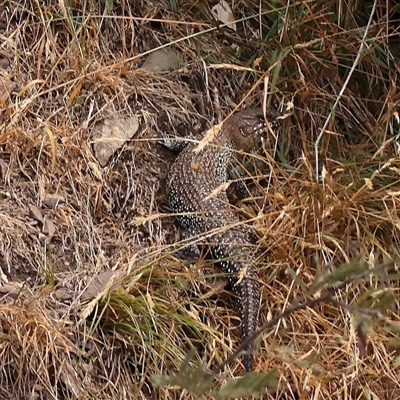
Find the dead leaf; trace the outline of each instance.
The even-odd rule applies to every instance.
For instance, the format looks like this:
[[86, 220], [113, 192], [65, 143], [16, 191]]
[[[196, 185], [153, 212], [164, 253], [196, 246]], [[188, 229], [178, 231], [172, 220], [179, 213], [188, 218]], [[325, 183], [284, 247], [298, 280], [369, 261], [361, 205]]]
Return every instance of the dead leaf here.
[[11, 283], [7, 283], [0, 286], [0, 294], [6, 296], [10, 296], [10, 297], [15, 299], [21, 291], [22, 287], [22, 285], [17, 283], [9, 282]]
[[[53, 194], [48, 193], [46, 194], [45, 195], [43, 201], [44, 204], [50, 208], [54, 209], [55, 208], [61, 203], [65, 203], [65, 198], [61, 195], [55, 193]], [[1, 167], [1, 163], [0, 165]]]
[[119, 278], [123, 276], [122, 271], [105, 270], [107, 271], [100, 272], [96, 277], [95, 276], [86, 288], [81, 296], [82, 300], [87, 300], [95, 297], [99, 294], [102, 294], [106, 289], [111, 290], [115, 286], [116, 282]]
[[43, 232], [46, 236], [46, 241], [49, 242], [50, 242], [54, 235], [56, 230], [55, 226], [52, 220], [46, 217], [43, 228]]
[[[49, 218], [44, 217], [42, 212], [37, 206], [33, 204], [29, 204], [30, 216], [36, 220], [42, 223], [42, 232], [45, 236], [45, 238], [46, 242], [50, 242], [56, 230], [55, 226], [52, 220]], [[40, 234], [39, 237], [44, 238], [42, 234]]]
[[41, 211], [37, 206], [33, 204], [29, 204], [30, 216], [36, 220], [44, 224], [44, 219]]
[[126, 141], [132, 138], [139, 128], [139, 120], [137, 116], [129, 118], [118, 118], [106, 119], [96, 124], [93, 130], [93, 146], [95, 155], [102, 168], [106, 165], [111, 156], [120, 148], [124, 145]]
[[224, 24], [225, 24], [231, 29], [235, 31], [237, 30], [235, 19], [233, 15], [233, 13], [227, 2], [223, 0], [220, 0], [220, 2], [214, 6], [211, 10], [213, 14], [216, 19]]

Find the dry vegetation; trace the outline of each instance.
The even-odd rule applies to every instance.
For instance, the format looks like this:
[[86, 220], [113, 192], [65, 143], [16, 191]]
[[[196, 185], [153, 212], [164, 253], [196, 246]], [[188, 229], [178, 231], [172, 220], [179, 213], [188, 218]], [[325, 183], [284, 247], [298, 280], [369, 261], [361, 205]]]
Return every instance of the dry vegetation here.
[[[163, 133], [199, 135], [238, 106], [245, 108], [260, 104], [265, 97], [285, 114], [283, 125], [260, 152], [246, 160], [255, 201], [239, 204], [242, 215], [253, 219], [262, 251], [270, 257], [260, 267], [263, 297], [259, 322], [266, 324], [298, 300], [306, 305], [271, 323], [257, 342], [256, 371], [277, 370], [278, 390], [263, 395], [263, 399], [400, 399], [399, 284], [400, 177], [399, 140], [399, 6], [387, 1], [346, 2], [325, 0], [305, 2], [231, 1], [238, 31], [216, 26], [207, 1], [43, 1], [0, 1], [0, 399], [185, 399], [194, 397], [195, 365], [212, 369], [225, 360], [239, 344], [239, 330], [230, 294], [222, 289], [204, 290], [204, 276], [197, 272], [210, 267], [204, 261], [196, 269], [174, 257], [172, 249], [180, 234], [164, 195], [165, 175], [175, 155], [158, 143]], [[115, 116], [139, 116], [140, 127], [134, 138], [117, 151], [103, 169], [93, 154], [91, 133], [96, 122]], [[164, 44], [182, 52], [183, 66], [171, 72], [153, 73], [140, 68], [149, 52]], [[197, 352], [182, 374], [181, 386], [154, 385], [153, 375], [175, 375], [192, 346]], [[215, 390], [244, 371], [240, 362], [234, 359], [222, 368], [210, 385]]]

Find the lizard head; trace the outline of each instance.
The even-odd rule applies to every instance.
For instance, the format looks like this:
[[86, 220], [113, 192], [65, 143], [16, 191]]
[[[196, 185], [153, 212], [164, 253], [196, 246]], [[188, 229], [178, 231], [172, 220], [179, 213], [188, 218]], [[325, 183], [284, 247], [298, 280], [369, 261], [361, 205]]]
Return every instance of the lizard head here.
[[265, 116], [262, 108], [254, 108], [234, 114], [225, 121], [223, 128], [226, 134], [230, 135], [234, 142], [236, 149], [247, 151], [254, 147], [260, 141], [261, 137], [267, 135], [266, 119], [272, 129], [276, 127], [280, 124], [280, 119], [277, 118], [281, 116], [279, 112], [273, 109], [267, 109]]

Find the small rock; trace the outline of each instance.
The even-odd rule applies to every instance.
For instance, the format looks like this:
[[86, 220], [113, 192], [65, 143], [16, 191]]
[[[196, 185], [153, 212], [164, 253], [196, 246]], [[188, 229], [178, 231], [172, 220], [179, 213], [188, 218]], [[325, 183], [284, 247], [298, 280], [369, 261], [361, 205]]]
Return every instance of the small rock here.
[[170, 48], [165, 48], [154, 51], [150, 54], [145, 61], [141, 68], [150, 71], [154, 72], [161, 71], [170, 71], [178, 69], [183, 63], [183, 58], [182, 53], [174, 49]]

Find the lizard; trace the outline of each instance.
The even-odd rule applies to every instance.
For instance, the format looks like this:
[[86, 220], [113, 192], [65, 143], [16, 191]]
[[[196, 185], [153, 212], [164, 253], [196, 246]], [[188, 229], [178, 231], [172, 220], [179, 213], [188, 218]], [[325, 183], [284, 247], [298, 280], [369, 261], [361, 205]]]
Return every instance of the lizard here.
[[[179, 222], [190, 236], [204, 236], [205, 243], [210, 247], [212, 256], [227, 275], [233, 292], [236, 296], [242, 331], [242, 341], [256, 331], [260, 299], [258, 276], [254, 255], [251, 251], [253, 233], [248, 227], [244, 226], [228, 200], [226, 189], [228, 182], [228, 169], [237, 151], [249, 151], [256, 146], [267, 132], [265, 118], [272, 128], [278, 126], [280, 113], [273, 109], [266, 110], [265, 116], [262, 108], [254, 108], [233, 114], [225, 120], [219, 130], [202, 149], [197, 143], [189, 143], [180, 153], [172, 165], [167, 177], [167, 195], [169, 203]], [[253, 371], [253, 347], [251, 342], [246, 348], [243, 361], [246, 371]]]

